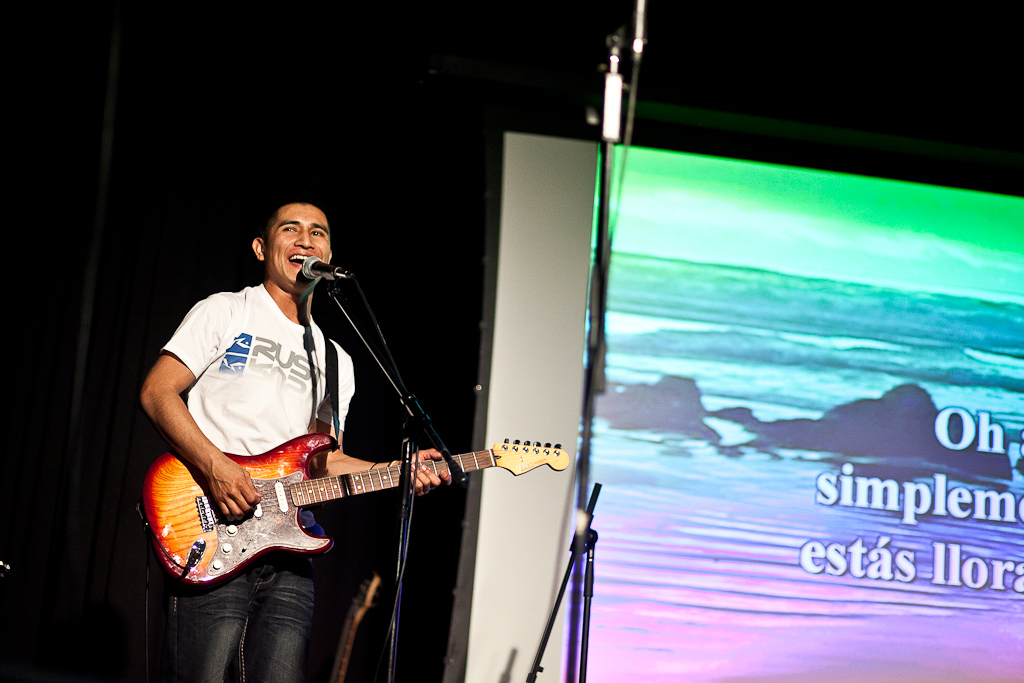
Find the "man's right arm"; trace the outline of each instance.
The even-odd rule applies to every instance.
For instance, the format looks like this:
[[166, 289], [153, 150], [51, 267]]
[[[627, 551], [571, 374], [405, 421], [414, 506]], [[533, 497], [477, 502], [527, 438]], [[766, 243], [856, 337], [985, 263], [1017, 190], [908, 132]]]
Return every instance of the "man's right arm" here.
[[173, 354], [163, 353], [147, 376], [140, 393], [141, 406], [158, 431], [176, 453], [195, 466], [206, 477], [209, 494], [218, 505], [221, 512], [230, 518], [239, 517], [255, 507], [260, 498], [252, 483], [251, 477], [245, 469], [227, 457], [202, 433], [180, 396], [195, 380], [195, 375]]

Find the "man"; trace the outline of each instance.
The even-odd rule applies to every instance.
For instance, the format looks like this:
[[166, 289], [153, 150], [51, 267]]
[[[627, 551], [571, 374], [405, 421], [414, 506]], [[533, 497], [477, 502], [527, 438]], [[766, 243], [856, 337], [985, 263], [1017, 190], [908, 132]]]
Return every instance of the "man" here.
[[[247, 470], [223, 454], [257, 455], [303, 433], [322, 432], [335, 435], [339, 448], [312, 463], [313, 476], [333, 476], [368, 469], [374, 464], [343, 453], [341, 432], [333, 434], [331, 397], [326, 393], [326, 343], [334, 344], [338, 352], [338, 393], [333, 402], [342, 426], [354, 388], [351, 359], [307, 317], [311, 283], [301, 275], [302, 260], [314, 256], [329, 264], [332, 255], [329, 224], [323, 212], [313, 204], [295, 203], [280, 206], [251, 245], [258, 260], [264, 263], [264, 283], [238, 292], [214, 295], [193, 307], [164, 349], [145, 381], [139, 398], [144, 410], [171, 448], [200, 472], [213, 505], [228, 519], [239, 519], [254, 509], [260, 499]], [[309, 559], [289, 555], [269, 556], [213, 589], [189, 590], [173, 585], [169, 597], [162, 669], [163, 680], [220, 683], [233, 662], [240, 680], [274, 682], [303, 681], [314, 597]], [[420, 495], [443, 482], [431, 469], [420, 468], [416, 472], [416, 491]], [[440, 453], [432, 449], [419, 453], [421, 458], [441, 459]], [[187, 405], [181, 396], [188, 390]]]

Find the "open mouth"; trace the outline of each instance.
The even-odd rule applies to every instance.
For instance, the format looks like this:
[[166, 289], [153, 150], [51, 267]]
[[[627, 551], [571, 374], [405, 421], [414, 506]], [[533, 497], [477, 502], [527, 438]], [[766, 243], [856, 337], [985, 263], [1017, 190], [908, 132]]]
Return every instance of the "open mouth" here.
[[289, 262], [297, 265], [301, 268], [303, 262], [309, 258], [309, 255], [296, 254], [289, 258]]

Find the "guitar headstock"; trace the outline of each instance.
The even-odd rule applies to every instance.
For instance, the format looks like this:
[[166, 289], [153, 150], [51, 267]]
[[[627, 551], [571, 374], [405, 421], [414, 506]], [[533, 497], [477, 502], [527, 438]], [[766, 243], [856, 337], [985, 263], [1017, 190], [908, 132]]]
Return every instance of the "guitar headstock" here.
[[553, 469], [559, 471], [563, 470], [570, 464], [570, 456], [557, 443], [553, 446], [549, 443], [542, 445], [538, 441], [532, 444], [528, 441], [522, 444], [517, 440], [510, 444], [506, 438], [505, 443], [498, 443], [493, 446], [492, 450], [495, 460], [495, 465], [511, 471], [515, 476], [536, 468], [542, 465], [547, 465]]

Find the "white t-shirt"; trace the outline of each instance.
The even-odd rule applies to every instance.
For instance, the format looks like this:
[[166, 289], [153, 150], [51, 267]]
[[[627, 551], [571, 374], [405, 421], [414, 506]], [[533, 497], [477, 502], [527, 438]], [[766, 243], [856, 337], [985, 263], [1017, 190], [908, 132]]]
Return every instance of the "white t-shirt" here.
[[[239, 455], [259, 455], [295, 437], [311, 432], [314, 425], [314, 415], [327, 424], [332, 424], [331, 401], [327, 394], [325, 340], [322, 331], [312, 322], [315, 351], [313, 361], [317, 371], [317, 393], [315, 403], [307, 353], [303, 344], [303, 327], [288, 320], [262, 284], [234, 293], [217, 293], [196, 304], [184, 319], [164, 349], [182, 361], [198, 379], [188, 391], [187, 407], [203, 433], [223, 452]], [[342, 429], [354, 389], [352, 359], [335, 343], [338, 353], [338, 393], [337, 408]]]

